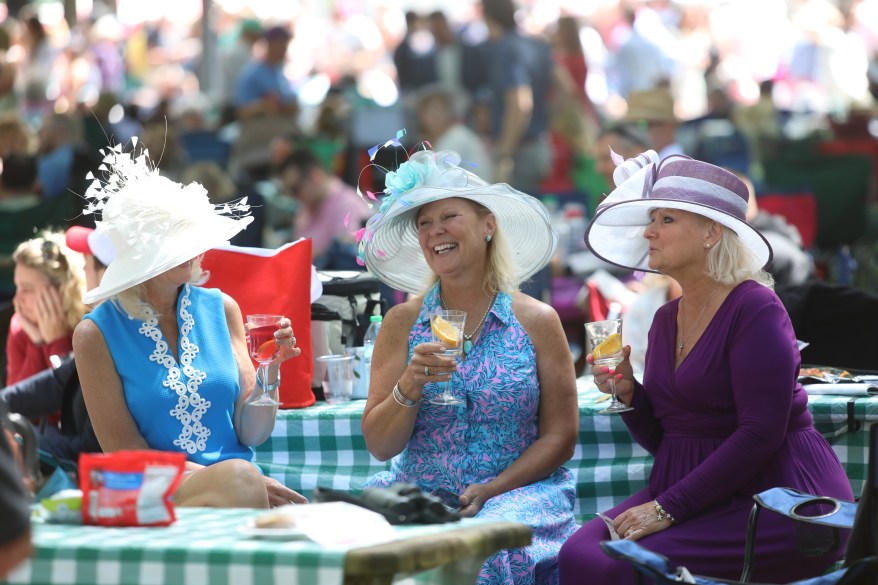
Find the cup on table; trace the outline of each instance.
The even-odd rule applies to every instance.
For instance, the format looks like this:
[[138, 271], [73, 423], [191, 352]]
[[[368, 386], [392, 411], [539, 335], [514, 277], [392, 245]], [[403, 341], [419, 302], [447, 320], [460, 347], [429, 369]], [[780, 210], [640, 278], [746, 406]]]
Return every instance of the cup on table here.
[[354, 399], [365, 399], [368, 397], [369, 381], [369, 370], [365, 355], [365, 348], [361, 346], [346, 348], [346, 354], [353, 357], [353, 376], [354, 376], [352, 393], [351, 397]]
[[351, 400], [354, 378], [353, 371], [354, 355], [325, 355], [317, 358], [325, 367], [322, 383], [326, 402], [332, 404], [343, 403]]

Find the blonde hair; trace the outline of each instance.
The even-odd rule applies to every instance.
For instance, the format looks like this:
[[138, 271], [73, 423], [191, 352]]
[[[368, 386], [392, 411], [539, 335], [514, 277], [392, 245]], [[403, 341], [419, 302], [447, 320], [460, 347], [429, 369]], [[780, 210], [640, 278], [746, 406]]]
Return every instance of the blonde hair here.
[[43, 231], [36, 237], [19, 244], [12, 256], [15, 264], [39, 271], [60, 294], [65, 320], [72, 331], [88, 310], [83, 301], [85, 290], [84, 257], [67, 247], [64, 232]]
[[[110, 297], [111, 302], [129, 316], [130, 318], [143, 321], [158, 317], [158, 313], [152, 305], [146, 299], [147, 281], [124, 290]], [[202, 270], [201, 261], [201, 256], [193, 262], [190, 277], [186, 284], [199, 285], [207, 281], [210, 272]]]
[[732, 229], [725, 227], [719, 240], [707, 253], [707, 272], [710, 277], [717, 282], [724, 285], [734, 285], [747, 280], [753, 280], [769, 288], [773, 288], [774, 284], [773, 276], [759, 266], [759, 262], [754, 254], [747, 249]]
[[[516, 272], [510, 246], [501, 225], [497, 222], [491, 241], [487, 243], [488, 251], [487, 265], [482, 285], [483, 290], [486, 294], [493, 295], [495, 291], [511, 294], [519, 290], [519, 282], [515, 277]], [[475, 201], [462, 198], [472, 204], [478, 216], [483, 219], [492, 213], [487, 207]], [[431, 271], [425, 286], [425, 292], [433, 287], [439, 280], [438, 274]], [[417, 219], [417, 214], [415, 214], [415, 222]]]

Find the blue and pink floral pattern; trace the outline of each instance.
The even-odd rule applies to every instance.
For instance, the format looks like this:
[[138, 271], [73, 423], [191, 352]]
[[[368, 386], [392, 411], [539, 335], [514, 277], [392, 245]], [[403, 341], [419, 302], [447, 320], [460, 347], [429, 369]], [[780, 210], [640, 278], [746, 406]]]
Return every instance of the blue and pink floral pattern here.
[[[516, 460], [538, 437], [538, 412], [540, 397], [535, 350], [529, 337], [512, 312], [510, 296], [501, 292], [497, 297], [477, 341], [452, 378], [452, 392], [466, 399], [466, 406], [445, 406], [422, 402], [407, 449], [394, 459], [390, 470], [375, 475], [367, 482], [366, 487], [387, 486], [396, 482], [415, 483], [428, 493], [443, 488], [461, 495], [469, 484], [490, 482]], [[479, 578], [479, 585], [557, 583], [557, 555], [562, 544], [576, 529], [573, 513], [575, 490], [572, 474], [563, 466], [543, 480], [524, 486], [490, 499], [476, 518], [519, 522], [529, 525], [533, 531], [533, 543], [526, 548], [500, 551], [486, 561]], [[415, 345], [432, 340], [428, 313], [439, 305], [438, 285], [426, 294], [420, 314], [409, 336], [409, 358]], [[442, 391], [441, 383], [427, 385], [423, 391], [428, 399]]]

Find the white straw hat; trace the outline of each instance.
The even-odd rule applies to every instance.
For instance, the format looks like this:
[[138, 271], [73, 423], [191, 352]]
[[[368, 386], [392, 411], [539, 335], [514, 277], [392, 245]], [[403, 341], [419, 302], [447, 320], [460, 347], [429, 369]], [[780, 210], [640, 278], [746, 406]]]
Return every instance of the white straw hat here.
[[753, 257], [753, 271], [766, 267], [772, 259], [772, 250], [764, 236], [745, 221], [749, 192], [745, 184], [732, 173], [714, 165], [682, 155], [672, 155], [660, 161], [655, 151], [651, 150], [625, 161], [615, 159], [618, 165], [614, 172], [614, 181], [617, 187], [598, 207], [585, 235], [586, 244], [600, 259], [615, 265], [636, 270], [655, 272], [648, 267], [649, 242], [643, 236], [645, 228], [650, 222], [650, 211], [659, 208], [679, 209], [706, 217], [719, 223], [733, 231]]
[[421, 150], [414, 154], [394, 172], [389, 172], [385, 178], [386, 194], [379, 212], [369, 220], [359, 236], [361, 257], [368, 269], [386, 284], [396, 289], [416, 294], [422, 291], [431, 272], [419, 244], [415, 215], [421, 205], [446, 198], [461, 197], [477, 202], [491, 211], [507, 238], [517, 270], [515, 277], [519, 282], [526, 280], [549, 262], [557, 245], [557, 237], [551, 227], [549, 212], [540, 201], [503, 183], [489, 184], [476, 175], [459, 167], [460, 155], [450, 151]]
[[[107, 175], [105, 180], [95, 179], [85, 194], [91, 200], [84, 213], [101, 212], [101, 221], [96, 221], [96, 232], [110, 238], [117, 255], [104, 274], [99, 286], [85, 294], [85, 303], [91, 304], [142, 283], [217, 246], [225, 244], [252, 221], [245, 198], [238, 202], [219, 206], [211, 204], [206, 190], [197, 183], [183, 185], [162, 176], [150, 165], [147, 151], [134, 158], [119, 145], [104, 153], [101, 169]], [[136, 148], [136, 138], [131, 140]]]

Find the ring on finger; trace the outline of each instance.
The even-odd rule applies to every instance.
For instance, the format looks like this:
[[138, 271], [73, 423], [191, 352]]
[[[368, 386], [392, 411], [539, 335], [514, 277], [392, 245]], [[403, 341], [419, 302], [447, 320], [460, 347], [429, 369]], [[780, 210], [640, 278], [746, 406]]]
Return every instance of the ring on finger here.
[[430, 377], [431, 375], [430, 371], [429, 366], [425, 366], [424, 369], [424, 374], [426, 377]]

